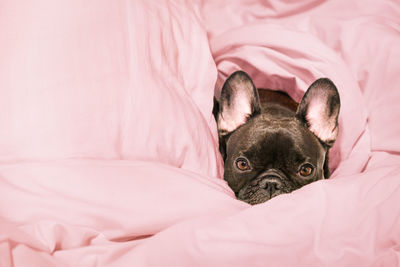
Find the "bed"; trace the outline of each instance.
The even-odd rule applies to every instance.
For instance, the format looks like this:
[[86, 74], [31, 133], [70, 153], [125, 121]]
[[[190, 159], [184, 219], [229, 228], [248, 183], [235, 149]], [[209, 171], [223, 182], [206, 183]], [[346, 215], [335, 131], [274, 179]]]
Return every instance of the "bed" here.
[[[400, 266], [400, 4], [395, 1], [347, 1], [343, 0], [263, 1], [259, 0], [179, 1], [129, 1], [56, 1], [45, 0], [37, 2], [2, 1], [0, 11], [0, 266]], [[340, 134], [330, 154], [332, 178], [314, 183], [256, 206], [239, 201], [223, 179], [223, 163], [219, 153], [216, 126], [212, 113], [214, 95], [218, 98], [222, 84], [228, 75], [239, 68], [249, 73], [257, 87], [283, 90], [298, 102], [310, 83], [319, 77], [329, 77], [337, 86], [341, 97]]]

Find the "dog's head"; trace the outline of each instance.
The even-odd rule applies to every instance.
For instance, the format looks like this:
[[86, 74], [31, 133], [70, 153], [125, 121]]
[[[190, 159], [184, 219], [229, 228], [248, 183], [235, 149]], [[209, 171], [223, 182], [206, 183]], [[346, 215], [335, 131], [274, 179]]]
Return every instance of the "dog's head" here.
[[214, 111], [218, 126], [220, 150], [224, 160], [224, 178], [235, 193], [237, 198], [251, 204], [256, 204], [264, 202], [277, 195], [290, 192], [314, 181], [329, 177], [328, 158], [328, 152], [338, 136], [338, 118], [340, 106], [340, 100], [338, 92], [335, 86], [330, 80], [325, 78], [316, 80], [308, 89], [299, 104], [296, 112], [277, 106], [269, 108], [260, 102], [257, 90], [249, 76], [241, 70], [232, 74], [226, 81], [221, 92], [221, 98]]

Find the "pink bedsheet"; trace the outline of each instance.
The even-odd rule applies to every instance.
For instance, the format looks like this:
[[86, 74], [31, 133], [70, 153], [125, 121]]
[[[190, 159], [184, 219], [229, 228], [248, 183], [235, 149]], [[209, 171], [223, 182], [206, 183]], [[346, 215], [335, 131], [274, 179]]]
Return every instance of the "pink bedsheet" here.
[[[21, 2], [8, 0], [0, 5], [0, 266], [400, 266], [400, 3], [388, 0], [284, 1], [245, 0], [241, 1], [91, 1], [78, 0]], [[211, 114], [214, 89], [217, 96], [222, 83], [229, 73], [242, 68], [251, 75], [258, 87], [286, 90], [297, 101], [311, 82], [320, 77], [328, 77], [336, 83], [341, 95], [340, 135], [331, 154], [332, 178], [314, 183], [292, 193], [279, 196], [263, 204], [252, 206], [238, 200], [222, 178], [223, 165], [218, 150], [215, 122]]]

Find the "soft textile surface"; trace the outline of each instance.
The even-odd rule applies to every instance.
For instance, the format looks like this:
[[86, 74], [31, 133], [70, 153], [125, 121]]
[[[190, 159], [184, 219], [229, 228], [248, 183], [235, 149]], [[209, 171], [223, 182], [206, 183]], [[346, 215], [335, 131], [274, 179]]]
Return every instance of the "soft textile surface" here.
[[[53, 1], [47, 0], [22, 3], [9, 0], [0, 5], [0, 266], [400, 266], [400, 64], [400, 4], [395, 1], [316, 0], [294, 1], [229, 0], [209, 1]], [[258, 206], [250, 206], [235, 199], [233, 193], [222, 179], [222, 162], [218, 151], [215, 122], [211, 114], [214, 91], [217, 97], [225, 77], [238, 68], [250, 73], [258, 87], [284, 90], [298, 101], [310, 83], [319, 77], [328, 77], [334, 81], [341, 95], [340, 135], [331, 153], [332, 178], [311, 184], [290, 194], [282, 195]]]

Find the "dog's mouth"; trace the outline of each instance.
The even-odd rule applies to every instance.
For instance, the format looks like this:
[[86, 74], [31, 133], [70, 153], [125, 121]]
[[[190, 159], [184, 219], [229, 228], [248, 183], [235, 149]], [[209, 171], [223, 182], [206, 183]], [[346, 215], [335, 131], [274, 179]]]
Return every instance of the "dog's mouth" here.
[[290, 186], [289, 186], [281, 179], [277, 177], [273, 177], [267, 176], [251, 181], [241, 188], [236, 195], [238, 199], [253, 205], [265, 202], [276, 196], [293, 191]]
[[285, 193], [286, 192], [281, 191], [277, 191], [275, 192], [271, 195], [267, 190], [259, 188], [251, 187], [246, 187], [241, 189], [237, 195], [237, 198], [247, 203], [252, 205], [259, 204], [265, 202], [278, 195]]

